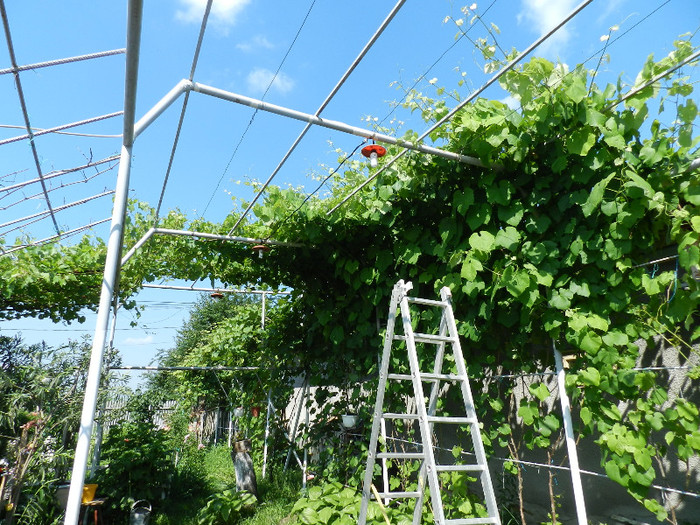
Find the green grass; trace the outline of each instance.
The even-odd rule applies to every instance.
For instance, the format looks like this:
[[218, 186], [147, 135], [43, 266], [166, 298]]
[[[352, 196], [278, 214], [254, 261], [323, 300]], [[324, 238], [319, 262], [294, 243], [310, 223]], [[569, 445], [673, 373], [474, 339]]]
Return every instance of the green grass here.
[[[150, 520], [151, 525], [197, 525], [197, 514], [201, 508], [205, 506], [210, 496], [221, 491], [235, 487], [235, 473], [229, 449], [225, 446], [216, 446], [203, 451], [199, 461], [195, 462], [198, 468], [187, 477], [189, 483], [193, 485], [192, 490], [184, 497], [176, 495], [156, 504]], [[295, 471], [285, 473], [278, 469], [270, 468], [267, 479], [262, 479], [260, 472], [256, 472], [258, 483], [258, 489], [260, 501], [253, 514], [236, 522], [237, 525], [277, 525], [288, 516], [294, 503], [299, 497], [299, 473]]]

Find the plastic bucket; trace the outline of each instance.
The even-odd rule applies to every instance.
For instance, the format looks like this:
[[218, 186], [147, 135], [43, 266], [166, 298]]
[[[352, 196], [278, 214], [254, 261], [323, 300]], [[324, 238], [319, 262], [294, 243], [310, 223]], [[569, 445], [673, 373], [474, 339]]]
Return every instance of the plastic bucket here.
[[82, 499], [83, 504], [93, 501], [95, 496], [96, 491], [98, 487], [98, 484], [84, 484], [83, 488]]
[[149, 502], [145, 500], [140, 500], [135, 502], [132, 506], [130, 514], [130, 525], [148, 525], [149, 520], [151, 511], [151, 506]]

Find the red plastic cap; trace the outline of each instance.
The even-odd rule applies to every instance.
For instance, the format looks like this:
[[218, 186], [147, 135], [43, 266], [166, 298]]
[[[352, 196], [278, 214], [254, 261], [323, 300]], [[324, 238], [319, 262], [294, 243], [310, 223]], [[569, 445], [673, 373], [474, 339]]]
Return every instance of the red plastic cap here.
[[383, 146], [376, 144], [372, 144], [364, 147], [361, 151], [362, 155], [369, 158], [372, 152], [376, 153], [378, 157], [382, 157], [386, 154], [386, 150]]

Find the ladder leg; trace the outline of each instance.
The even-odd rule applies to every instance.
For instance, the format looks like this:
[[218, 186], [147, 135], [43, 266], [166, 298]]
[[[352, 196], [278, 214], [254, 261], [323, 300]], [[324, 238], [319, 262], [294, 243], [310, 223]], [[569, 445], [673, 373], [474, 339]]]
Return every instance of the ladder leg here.
[[[424, 466], [431, 497], [431, 501], [436, 524], [442, 525], [444, 521], [444, 512], [440, 495], [436, 468], [432, 444], [431, 426], [428, 422], [428, 417], [425, 396], [423, 390], [420, 368], [411, 321], [408, 301], [405, 295], [401, 301], [401, 313], [411, 372], [421, 437], [424, 459]], [[418, 497], [417, 503], [422, 498]], [[414, 524], [416, 515], [414, 513]], [[419, 508], [413, 511], [418, 512]], [[418, 486], [419, 490], [423, 487]]]
[[372, 427], [366, 469], [364, 477], [361, 505], [358, 520], [358, 525], [366, 525], [367, 512], [371, 495], [371, 488], [375, 463], [380, 425], [383, 415], [384, 394], [385, 394], [392, 342], [395, 326], [397, 309], [400, 299], [406, 292], [406, 286], [402, 280], [397, 283], [393, 289], [388, 318], [385, 340], [383, 349], [377, 394], [373, 416]]
[[[453, 345], [454, 358], [458, 374], [464, 377], [460, 382], [467, 416], [473, 416], [476, 421], [477, 416], [462, 350], [458, 340], [458, 332], [452, 309], [450, 290], [446, 287], [441, 290], [441, 299], [448, 304], [446, 308], [446, 317], [448, 321], [448, 332], [456, 338], [457, 343]], [[470, 424], [472, 441], [477, 462], [484, 466], [480, 478], [486, 506], [489, 516], [494, 518], [497, 524], [500, 525], [500, 519], [485, 451], [478, 424]]]
[[[424, 490], [426, 478], [426, 462], [422, 461], [418, 477], [418, 491], [420, 494], [416, 502], [413, 520], [414, 525], [419, 524], [422, 513], [422, 509], [424, 502]], [[435, 415], [437, 400], [439, 393], [439, 383], [436, 381], [432, 383], [428, 404], [427, 414], [430, 416]], [[443, 342], [438, 345], [433, 370], [434, 374], [441, 374], [445, 350], [445, 343]], [[447, 332], [447, 323], [444, 310], [441, 316], [439, 336], [445, 336]], [[429, 426], [431, 434], [433, 430], [432, 422]]]

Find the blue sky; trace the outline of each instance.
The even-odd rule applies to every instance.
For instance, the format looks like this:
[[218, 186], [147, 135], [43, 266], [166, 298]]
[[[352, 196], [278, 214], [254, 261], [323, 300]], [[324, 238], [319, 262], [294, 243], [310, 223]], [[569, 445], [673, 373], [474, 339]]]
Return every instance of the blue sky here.
[[[379, 2], [215, 0], [194, 81], [257, 98], [268, 90], [265, 101], [313, 114], [394, 5], [393, 0]], [[413, 86], [432, 97], [440, 85], [466, 96], [486, 80], [481, 57], [467, 37], [455, 42], [457, 30], [471, 28], [468, 34], [473, 40], [487, 36], [486, 27], [499, 26], [499, 47], [524, 49], [577, 5], [571, 0], [491, 0], [474, 3], [409, 0], [322, 115], [328, 118], [367, 128], [369, 119], [383, 120], [403, 93], [401, 88]], [[197, 94], [191, 95], [162, 210], [177, 208], [189, 215], [220, 221], [232, 210], [231, 195], [249, 200], [253, 191], [244, 181], [266, 180], [305, 124], [260, 112], [248, 128], [254, 110]], [[615, 82], [619, 76], [629, 86], [648, 55], [666, 56], [678, 34], [697, 31], [700, 24], [700, 4], [695, 0], [597, 0], [533, 54], [574, 65], [583, 62], [593, 70], [606, 43], [610, 61], [601, 65], [599, 82]], [[24, 0], [6, 3], [16, 58], [21, 65], [125, 47], [126, 2]], [[122, 110], [124, 55], [113, 56], [24, 72], [20, 76], [32, 127], [49, 128]], [[151, 0], [145, 1], [136, 116], [140, 117], [189, 72], [206, 0]], [[147, 290], [140, 297], [149, 307], [141, 322], [147, 328], [129, 329], [130, 313], [119, 320], [116, 343], [128, 364], [147, 364], [159, 348], [169, 347], [175, 330], [195, 298], [194, 293]], [[68, 131], [90, 136], [51, 134], [35, 138], [42, 173], [72, 168], [119, 153], [121, 120], [118, 116]], [[159, 198], [181, 107], [181, 99], [137, 139], [134, 149], [132, 196], [155, 206]], [[278, 184], [316, 188], [312, 176], [338, 164], [337, 147], [351, 152], [362, 140], [319, 127], [310, 132], [274, 181]], [[50, 200], [55, 208], [112, 190], [117, 168], [100, 173], [94, 168], [50, 180]], [[0, 189], [38, 177], [27, 140], [0, 146]], [[2, 332], [21, 330], [28, 343], [44, 339], [52, 345], [94, 330], [93, 319], [82, 325], [52, 326], [29, 319], [2, 323]], [[37, 183], [12, 192], [0, 192], [0, 225], [47, 210]], [[23, 134], [23, 121], [13, 74], [0, 75], [0, 141]], [[56, 214], [62, 232], [111, 217], [110, 194]], [[8, 244], [20, 233], [39, 239], [53, 235], [53, 222], [46, 218], [37, 222], [23, 221], [0, 229]], [[410, 129], [421, 132], [428, 127], [414, 115], [397, 109], [385, 123], [401, 134]], [[0, 70], [11, 66], [6, 44], [0, 42]], [[506, 95], [496, 86], [484, 95], [501, 100]], [[93, 229], [94, 235], [105, 236], [106, 224]]]

